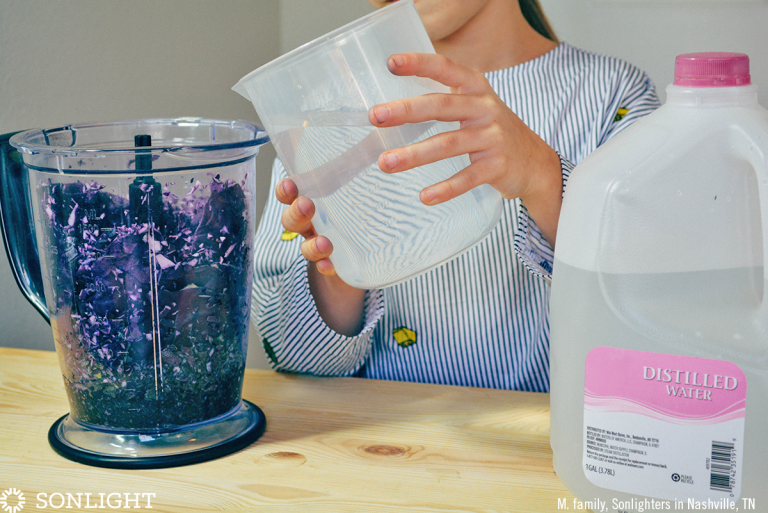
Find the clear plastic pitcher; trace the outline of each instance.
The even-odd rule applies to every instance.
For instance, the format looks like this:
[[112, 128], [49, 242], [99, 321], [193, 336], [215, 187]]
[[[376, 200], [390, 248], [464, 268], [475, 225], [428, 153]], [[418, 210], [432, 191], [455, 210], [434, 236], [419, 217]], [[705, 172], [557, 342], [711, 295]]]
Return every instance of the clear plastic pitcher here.
[[[151, 119], [76, 125], [18, 133], [9, 140], [16, 149], [17, 171], [3, 169], [2, 212], [32, 212], [34, 224], [6, 224], [7, 241], [22, 241], [30, 226], [35, 234], [45, 298], [33, 280], [21, 280], [25, 293], [50, 320], [71, 411], [53, 426], [49, 438], [54, 448], [71, 459], [100, 466], [144, 468], [192, 463], [238, 450], [258, 437], [264, 429], [264, 416], [256, 406], [240, 399], [248, 341], [255, 207], [255, 155], [268, 138], [261, 128], [248, 123], [194, 119]], [[38, 268], [26, 249], [10, 243], [9, 252], [16, 271]], [[12, 184], [11, 179], [27, 181], [26, 191]]]
[[412, 2], [403, 0], [319, 38], [259, 68], [241, 79], [234, 90], [251, 100], [285, 168], [302, 195], [313, 199], [317, 210], [312, 222], [317, 232], [327, 237], [335, 246], [331, 259], [340, 278], [357, 288], [378, 288], [404, 281], [452, 259], [482, 240], [493, 229], [501, 214], [501, 195], [487, 184], [438, 206], [425, 206], [418, 197], [423, 188], [448, 178], [470, 164], [466, 154], [400, 173], [388, 174], [380, 170], [377, 163], [380, 153], [419, 141], [438, 133], [458, 129], [458, 123], [432, 122], [377, 129], [368, 122], [368, 110], [376, 104], [433, 92], [449, 93], [449, 88], [429, 79], [395, 76], [387, 70], [387, 57], [398, 52], [435, 52]]
[[582, 500], [601, 498], [611, 510], [639, 511], [637, 505], [647, 498], [659, 499], [670, 510], [705, 509], [696, 505], [719, 504], [721, 508], [756, 500], [757, 510], [768, 508], [768, 446], [764, 439], [768, 416], [768, 307], [765, 276], [768, 233], [768, 112], [757, 104], [757, 87], [750, 84], [748, 56], [742, 54], [709, 53], [678, 56], [674, 84], [667, 87], [667, 104], [612, 139], [577, 166], [568, 183], [558, 229], [551, 302], [551, 436], [555, 470], [569, 490]]

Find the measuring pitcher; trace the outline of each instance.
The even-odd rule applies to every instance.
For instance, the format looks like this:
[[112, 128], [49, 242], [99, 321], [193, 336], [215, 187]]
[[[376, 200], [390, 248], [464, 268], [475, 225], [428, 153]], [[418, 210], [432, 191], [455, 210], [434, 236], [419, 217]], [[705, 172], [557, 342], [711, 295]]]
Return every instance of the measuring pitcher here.
[[467, 155], [447, 159], [404, 172], [388, 174], [380, 170], [377, 163], [380, 153], [414, 143], [444, 131], [459, 129], [459, 123], [431, 122], [377, 129], [368, 122], [368, 110], [376, 104], [431, 93], [450, 93], [449, 88], [429, 79], [393, 76], [386, 67], [391, 54], [406, 52], [435, 52], [412, 1], [402, 0], [302, 46], [243, 77], [233, 89], [251, 100], [288, 174], [297, 185], [300, 194], [312, 199], [317, 209], [312, 221], [317, 234], [326, 236], [335, 246], [330, 258], [339, 276], [351, 286], [367, 289], [393, 285], [427, 271], [463, 253], [484, 238], [500, 219], [502, 202], [499, 192], [485, 184], [443, 204], [428, 207], [419, 200], [421, 189], [446, 179], [470, 164]]

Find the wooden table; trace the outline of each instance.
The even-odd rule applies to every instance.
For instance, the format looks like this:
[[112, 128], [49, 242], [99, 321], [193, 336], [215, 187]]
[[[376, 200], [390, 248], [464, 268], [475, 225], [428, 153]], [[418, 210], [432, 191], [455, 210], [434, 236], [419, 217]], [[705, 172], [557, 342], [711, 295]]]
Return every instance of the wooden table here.
[[[260, 406], [267, 416], [267, 430], [259, 440], [242, 451], [217, 460], [189, 466], [155, 470], [114, 470], [85, 466], [62, 458], [49, 447], [46, 433], [53, 422], [69, 410], [55, 353], [51, 352], [0, 348], [0, 492], [14, 487], [25, 494], [26, 504], [22, 512], [41, 511], [37, 493], [56, 494], [150, 494], [152, 510], [167, 512], [249, 511], [308, 512], [557, 512], [558, 497], [573, 505], [573, 498], [553, 472], [549, 439], [549, 396], [542, 394], [344, 378], [318, 378], [247, 369], [243, 397]], [[82, 511], [117, 511], [112, 508]]]

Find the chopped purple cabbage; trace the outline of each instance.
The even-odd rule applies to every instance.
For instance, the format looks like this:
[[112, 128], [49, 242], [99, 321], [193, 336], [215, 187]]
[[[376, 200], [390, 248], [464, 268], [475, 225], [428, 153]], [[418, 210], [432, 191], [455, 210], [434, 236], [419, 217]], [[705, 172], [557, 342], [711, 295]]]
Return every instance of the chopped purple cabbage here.
[[148, 430], [168, 429], [211, 419], [236, 407], [240, 400], [247, 342], [249, 315], [249, 288], [252, 240], [247, 199], [242, 184], [216, 176], [205, 186], [198, 181], [180, 198], [151, 178], [140, 177], [131, 184], [129, 199], [108, 192], [98, 183], [45, 183], [41, 197], [47, 217], [48, 263], [53, 298], [54, 330], [73, 417], [80, 422], [109, 429]]

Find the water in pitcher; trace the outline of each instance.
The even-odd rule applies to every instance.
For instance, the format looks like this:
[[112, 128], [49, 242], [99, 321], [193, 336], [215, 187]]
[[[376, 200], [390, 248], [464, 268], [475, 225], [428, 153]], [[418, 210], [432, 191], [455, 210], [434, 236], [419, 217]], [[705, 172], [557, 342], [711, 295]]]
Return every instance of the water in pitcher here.
[[362, 289], [392, 285], [410, 277], [415, 273], [435, 267], [468, 249], [483, 238], [478, 232], [484, 230], [483, 236], [492, 229], [500, 214], [500, 202], [488, 201], [490, 186], [484, 185], [443, 204], [428, 207], [420, 201], [419, 194], [424, 188], [450, 177], [470, 164], [467, 155], [455, 157], [391, 175], [380, 170], [377, 161], [382, 152], [424, 140], [439, 132], [459, 128], [446, 123], [432, 122], [408, 125], [394, 129], [375, 128], [367, 121], [367, 113], [310, 113], [299, 127], [281, 132], [273, 141], [282, 154], [290, 156], [289, 167], [298, 173], [292, 176], [301, 194], [312, 199], [317, 207], [313, 223], [317, 232], [332, 241], [335, 248], [331, 258], [338, 273], [347, 283]]
[[[743, 420], [743, 437], [732, 437], [724, 441], [728, 449], [719, 453], [714, 449], [716, 438], [691, 441], [700, 432], [692, 430], [693, 416], [680, 422], [680, 436], [675, 438], [675, 424], [644, 424], [630, 413], [611, 413], [638, 432], [626, 433], [635, 444], [623, 443], [629, 438], [591, 436], [586, 418], [585, 388], [572, 385], [585, 382], [585, 369], [597, 338], [617, 352], [628, 350], [696, 358], [722, 360], [724, 356], [743, 371], [746, 381], [746, 405], [768, 405], [768, 379], [763, 370], [768, 334], [761, 303], [765, 283], [762, 267], [679, 273], [610, 275], [579, 269], [555, 260], [555, 278], [561, 286], [553, 289], [552, 308], [562, 314], [552, 317], [552, 331], [568, 337], [553, 337], [551, 378], [552, 394], [552, 445], [555, 456], [554, 468], [567, 487], [579, 497], [600, 497], [611, 511], [622, 510], [636, 511], [638, 494], [672, 501], [675, 496], [684, 503], [675, 510], [692, 510], [688, 497], [696, 503], [707, 501], [753, 499], [759, 504], [768, 504], [768, 495], [764, 486], [764, 463], [768, 458], [768, 446], [762, 440], [768, 420], [764, 408], [751, 407]], [[726, 393], [721, 377], [715, 384], [713, 375], [675, 374], [675, 367], [663, 369], [660, 378], [650, 365], [638, 381], [654, 382], [665, 399], [686, 405], [706, 402], [709, 394]], [[651, 466], [670, 463], [670, 468], [659, 469], [660, 483], [635, 481], [623, 490], [621, 480], [639, 467], [650, 477]], [[663, 454], [671, 454], [680, 445], [683, 455], [656, 462], [653, 451], [639, 438], [656, 439]], [[728, 423], [698, 422], [702, 429], [718, 429]], [[639, 411], [637, 403], [622, 411]], [[724, 466], [714, 464], [724, 453]], [[585, 430], [566, 427], [584, 424]], [[607, 454], [589, 453], [590, 448]], [[622, 395], [615, 388], [610, 395]], [[660, 415], [644, 410], [648, 416]]]

